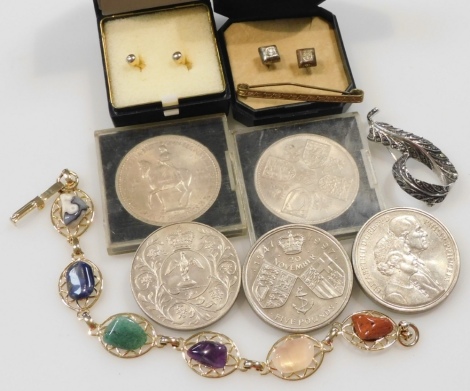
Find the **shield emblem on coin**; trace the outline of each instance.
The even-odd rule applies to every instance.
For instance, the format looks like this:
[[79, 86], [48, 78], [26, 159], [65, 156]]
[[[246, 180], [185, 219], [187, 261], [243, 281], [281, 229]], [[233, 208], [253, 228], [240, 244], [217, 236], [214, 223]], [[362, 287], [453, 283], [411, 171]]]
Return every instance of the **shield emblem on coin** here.
[[344, 271], [329, 257], [326, 255], [323, 257], [319, 258], [303, 272], [300, 278], [306, 285], [310, 289], [315, 293], [315, 295], [322, 299], [329, 299], [341, 296], [343, 294], [346, 283], [346, 279]]
[[311, 195], [306, 189], [302, 188], [298, 188], [291, 191], [287, 196], [285, 200], [282, 208], [282, 212], [290, 215], [297, 216], [302, 218], [306, 218], [310, 209], [311, 203]]
[[261, 175], [265, 178], [280, 181], [288, 181], [295, 177], [296, 173], [295, 167], [292, 163], [288, 161], [274, 156], [270, 156], [267, 161], [266, 165]]
[[344, 178], [332, 175], [326, 175], [320, 179], [319, 184], [321, 190], [327, 195], [337, 199], [345, 201], [348, 199], [350, 191], [353, 181], [352, 179]]
[[291, 292], [297, 277], [297, 276], [271, 264], [265, 262], [261, 267], [253, 284], [252, 290], [256, 299], [262, 308], [279, 308], [285, 304]]
[[302, 158], [304, 162], [310, 169], [314, 169], [319, 168], [323, 166], [330, 153], [331, 147], [330, 145], [324, 144], [316, 141], [308, 140], [305, 145], [303, 153]]

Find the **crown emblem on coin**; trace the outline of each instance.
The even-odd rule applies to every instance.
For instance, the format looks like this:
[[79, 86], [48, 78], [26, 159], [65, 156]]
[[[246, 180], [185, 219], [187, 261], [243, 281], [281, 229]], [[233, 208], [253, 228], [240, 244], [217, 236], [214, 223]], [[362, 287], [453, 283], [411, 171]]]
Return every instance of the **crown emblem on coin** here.
[[290, 255], [300, 253], [302, 250], [302, 245], [305, 239], [303, 235], [297, 234], [293, 235], [291, 231], [288, 231], [287, 236], [283, 236], [277, 241], [286, 255]]
[[176, 234], [169, 235], [167, 239], [169, 244], [170, 245], [176, 250], [180, 249], [191, 248], [194, 236], [192, 232], [190, 231], [183, 232], [179, 227], [176, 233]]

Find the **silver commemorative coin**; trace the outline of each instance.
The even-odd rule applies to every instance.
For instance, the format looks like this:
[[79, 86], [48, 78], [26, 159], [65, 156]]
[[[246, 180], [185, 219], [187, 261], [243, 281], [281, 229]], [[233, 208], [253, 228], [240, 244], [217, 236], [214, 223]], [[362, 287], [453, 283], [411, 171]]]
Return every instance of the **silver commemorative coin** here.
[[292, 224], [273, 229], [261, 237], [250, 250], [243, 271], [243, 287], [249, 303], [256, 313], [269, 324], [288, 332], [303, 333], [328, 325], [344, 308], [350, 298], [353, 282], [353, 273], [349, 257], [341, 245], [332, 235], [316, 227], [298, 224]]
[[139, 306], [154, 321], [169, 328], [181, 330], [192, 330], [205, 327], [220, 319], [232, 306], [238, 294], [241, 283], [241, 269], [236, 250], [227, 238], [215, 229], [201, 223], [189, 222], [168, 225], [157, 230], [142, 242], [135, 255], [131, 270], [131, 286], [133, 294]]
[[258, 160], [255, 170], [255, 189], [262, 203], [271, 213], [284, 220], [291, 223], [318, 224], [334, 219], [346, 211], [353, 203], [358, 193], [360, 181], [358, 168], [353, 158], [346, 149], [334, 141], [325, 137], [313, 134], [298, 134], [283, 138], [267, 148]]
[[216, 159], [208, 149], [198, 142], [187, 137], [175, 135], [162, 135], [147, 140], [137, 145], [128, 152], [122, 160], [117, 170], [115, 184], [117, 195], [122, 205], [133, 217], [146, 223], [159, 226], [184, 221], [191, 221], [199, 217], [209, 209], [217, 198], [221, 185], [221, 171]]
[[364, 291], [374, 300], [383, 305], [394, 310], [404, 312], [417, 312], [427, 310], [441, 303], [451, 292], [457, 281], [460, 268], [460, 259], [456, 242], [445, 226], [430, 214], [414, 208], [392, 208], [378, 213], [368, 220], [359, 232], [355, 240], [352, 253], [353, 265], [357, 278]]

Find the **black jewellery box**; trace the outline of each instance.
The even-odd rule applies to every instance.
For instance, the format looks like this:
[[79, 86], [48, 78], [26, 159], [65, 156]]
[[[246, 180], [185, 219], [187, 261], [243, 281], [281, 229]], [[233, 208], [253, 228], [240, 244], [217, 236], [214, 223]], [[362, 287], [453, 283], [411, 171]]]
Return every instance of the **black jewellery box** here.
[[213, 12], [209, 0], [190, 1], [186, 0], [93, 0], [97, 19], [110, 115], [115, 126], [124, 126], [219, 113], [228, 113], [230, 102], [230, 90], [218, 44]]
[[[238, 85], [257, 85], [292, 83], [350, 92], [355, 90], [354, 79], [347, 59], [336, 18], [332, 13], [318, 6], [324, 0], [213, 0], [214, 11], [229, 18], [218, 32], [223, 57], [232, 89], [232, 110], [233, 118], [247, 126], [267, 124], [342, 113], [350, 106], [349, 102], [313, 102], [247, 97], [239, 96], [237, 90]], [[338, 95], [337, 93], [313, 90], [291, 85], [277, 86], [257, 88], [257, 91], [289, 93], [290, 94], [317, 94]], [[281, 61], [268, 65], [264, 65], [257, 50], [261, 47], [277, 46]], [[314, 50], [316, 66], [300, 68], [296, 49], [310, 49]]]

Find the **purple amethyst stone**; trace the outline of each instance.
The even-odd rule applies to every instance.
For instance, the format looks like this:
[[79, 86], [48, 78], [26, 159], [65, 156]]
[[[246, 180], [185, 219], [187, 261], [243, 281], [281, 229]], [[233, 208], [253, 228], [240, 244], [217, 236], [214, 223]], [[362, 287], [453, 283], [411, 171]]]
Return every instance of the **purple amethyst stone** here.
[[189, 357], [198, 362], [204, 365], [215, 369], [220, 368], [224, 368], [227, 362], [227, 349], [224, 344], [218, 343], [211, 341], [202, 341], [197, 343], [188, 349], [187, 353]]

